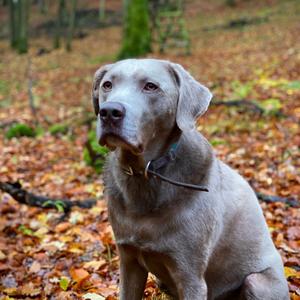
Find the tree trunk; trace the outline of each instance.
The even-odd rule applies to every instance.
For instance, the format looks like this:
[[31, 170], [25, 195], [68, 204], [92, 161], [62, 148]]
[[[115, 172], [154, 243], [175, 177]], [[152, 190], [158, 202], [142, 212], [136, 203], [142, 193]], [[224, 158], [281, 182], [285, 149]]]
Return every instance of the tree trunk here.
[[18, 49], [19, 54], [26, 53], [27, 53], [28, 49], [28, 30], [29, 10], [30, 0], [19, 0], [18, 2], [18, 6], [19, 26]]
[[45, 0], [39, 0], [38, 3], [40, 13], [45, 14], [48, 12], [48, 8], [47, 4]]
[[74, 34], [75, 22], [76, 14], [77, 0], [72, 0], [72, 5], [70, 14], [69, 19], [69, 25], [67, 38], [66, 49], [67, 51], [71, 51], [72, 47], [72, 39]]
[[62, 26], [64, 21], [65, 9], [65, 1], [63, 0], [59, 0], [57, 15], [56, 28], [55, 27], [54, 42], [54, 48], [56, 49], [60, 47], [60, 40], [62, 32]]
[[128, 10], [128, 7], [130, 0], [123, 0], [123, 9], [122, 7], [123, 13], [123, 18], [125, 22], [127, 14]]
[[99, 20], [101, 23], [104, 22], [105, 18], [105, 0], [99, 0]]
[[151, 33], [149, 23], [149, 19], [148, 0], [128, 0], [123, 3], [125, 9], [127, 6], [127, 10], [125, 12], [125, 21], [123, 33], [123, 37], [122, 48], [119, 54], [118, 58], [121, 59], [140, 56], [145, 54], [151, 52]]
[[18, 35], [19, 37], [18, 30], [19, 27], [18, 22], [18, 7], [19, 3], [17, 1], [11, 0], [9, 2], [10, 21], [10, 44], [12, 48], [16, 49], [18, 44]]

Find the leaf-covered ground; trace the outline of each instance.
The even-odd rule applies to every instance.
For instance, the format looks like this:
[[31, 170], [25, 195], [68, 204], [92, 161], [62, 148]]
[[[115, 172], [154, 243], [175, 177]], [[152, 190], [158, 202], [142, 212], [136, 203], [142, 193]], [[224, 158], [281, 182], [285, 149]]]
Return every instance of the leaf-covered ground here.
[[[99, 65], [112, 61], [120, 46], [121, 28], [114, 26], [91, 31], [85, 39], [75, 40], [73, 52], [67, 53], [62, 49], [38, 56], [37, 51], [42, 47], [52, 49], [51, 40], [44, 38], [37, 38], [31, 41], [30, 55], [18, 56], [12, 52], [5, 41], [0, 41], [0, 181], [20, 181], [25, 188], [35, 193], [58, 198], [81, 199], [98, 198], [97, 205], [91, 209], [73, 208], [70, 214], [62, 218], [62, 212], [20, 205], [7, 194], [0, 192], [0, 299], [106, 299], [116, 299], [118, 280], [118, 259], [111, 229], [108, 223], [101, 176], [85, 164], [83, 158], [83, 149], [88, 130], [82, 121], [91, 115], [90, 91], [93, 73]], [[196, 1], [189, 1], [186, 12], [192, 43], [192, 56], [178, 55], [177, 50], [161, 55], [156, 53], [152, 55], [181, 63], [198, 79], [210, 87], [217, 100], [247, 99], [256, 103], [265, 110], [261, 116], [246, 107], [213, 106], [199, 122], [199, 129], [213, 144], [218, 156], [240, 172], [257, 191], [271, 195], [298, 198], [300, 191], [299, 119], [300, 115], [300, 8], [299, 1], [269, 1], [243, 1], [235, 8], [225, 7], [220, 0], [200, 4]], [[292, 299], [300, 299], [300, 210], [281, 203], [261, 203], [274, 242], [283, 259]], [[35, 138], [24, 137], [10, 140], [5, 138], [6, 124], [15, 121], [34, 125], [34, 121], [28, 102], [28, 72], [33, 81], [33, 94], [38, 110], [37, 117], [40, 123], [40, 134]], [[153, 280], [150, 276], [145, 294], [145, 299], [167, 299], [158, 290]], [[260, 22], [238, 27], [229, 27], [230, 20], [258, 18]], [[59, 123], [69, 127], [68, 133], [53, 135], [49, 133], [50, 125]], [[117, 4], [113, 9], [118, 10]]]

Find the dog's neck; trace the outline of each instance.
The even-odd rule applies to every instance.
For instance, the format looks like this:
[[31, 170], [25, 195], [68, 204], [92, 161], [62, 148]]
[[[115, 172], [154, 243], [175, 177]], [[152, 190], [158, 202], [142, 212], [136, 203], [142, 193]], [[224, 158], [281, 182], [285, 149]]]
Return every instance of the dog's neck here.
[[138, 173], [144, 171], [149, 161], [155, 160], [161, 157], [167, 153], [170, 149], [173, 144], [178, 142], [182, 133], [177, 126], [176, 125], [166, 137], [162, 137], [161, 141], [157, 141], [157, 138], [152, 138], [154, 139], [149, 141], [148, 146], [145, 150], [143, 154], [139, 155], [136, 155], [129, 151], [124, 149], [118, 149], [116, 154], [121, 168], [125, 169], [129, 167], [134, 171]]
[[[158, 210], [162, 207], [166, 207], [172, 203], [177, 205], [175, 199], [177, 199], [177, 193], [194, 193], [195, 191], [181, 187], [176, 187], [167, 183], [163, 184], [154, 178], [147, 179], [142, 173], [141, 176], [130, 176], [123, 171], [122, 167], [129, 163], [136, 170], [144, 170], [139, 168], [144, 167], [145, 161], [144, 157], [139, 157], [129, 153], [124, 154], [120, 151], [119, 153], [114, 153], [111, 160], [112, 166], [114, 169], [107, 178], [108, 191], [112, 197], [119, 195], [119, 204], [126, 210], [138, 215], [144, 215]], [[205, 186], [209, 188], [209, 184], [208, 180], [212, 163], [213, 163], [214, 157], [211, 147], [204, 137], [196, 131], [181, 134], [178, 143], [178, 148], [176, 151], [176, 159], [161, 170], [161, 174], [176, 181]], [[114, 182], [119, 182], [115, 185], [114, 186]], [[168, 147], [171, 147], [169, 142]]]

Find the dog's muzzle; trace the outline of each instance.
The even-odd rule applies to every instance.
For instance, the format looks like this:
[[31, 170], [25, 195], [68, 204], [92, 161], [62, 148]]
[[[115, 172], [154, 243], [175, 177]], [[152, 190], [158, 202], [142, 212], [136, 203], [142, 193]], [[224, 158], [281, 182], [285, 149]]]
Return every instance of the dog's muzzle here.
[[118, 102], [106, 102], [102, 104], [101, 103], [99, 114], [100, 114], [100, 118], [103, 127], [111, 126], [116, 127], [121, 125], [125, 116], [126, 110], [123, 104], [122, 104]]

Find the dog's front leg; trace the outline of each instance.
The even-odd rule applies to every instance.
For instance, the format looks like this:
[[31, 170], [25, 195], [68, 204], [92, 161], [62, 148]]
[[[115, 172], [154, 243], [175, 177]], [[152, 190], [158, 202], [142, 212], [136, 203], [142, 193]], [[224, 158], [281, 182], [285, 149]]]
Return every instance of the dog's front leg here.
[[146, 282], [148, 273], [138, 262], [135, 257], [121, 250], [120, 251], [120, 300], [140, 300], [142, 299]]
[[178, 291], [179, 299], [182, 300], [207, 300], [207, 286], [205, 281], [204, 278], [200, 278], [191, 276], [186, 276], [178, 285]]

